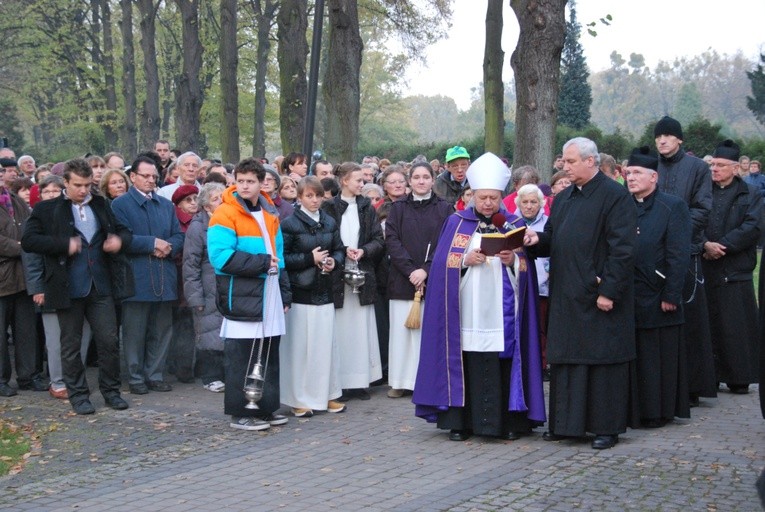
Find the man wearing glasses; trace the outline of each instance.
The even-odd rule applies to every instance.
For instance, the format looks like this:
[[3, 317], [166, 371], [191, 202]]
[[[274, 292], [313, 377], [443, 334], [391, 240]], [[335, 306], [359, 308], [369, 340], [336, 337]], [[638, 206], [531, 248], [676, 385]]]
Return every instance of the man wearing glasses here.
[[707, 226], [712, 206], [712, 182], [708, 165], [702, 160], [685, 152], [681, 146], [683, 142], [683, 132], [680, 122], [666, 115], [656, 123], [654, 130], [656, 148], [660, 156], [658, 167], [658, 189], [662, 192], [679, 197], [688, 205], [692, 221], [691, 260], [684, 284], [683, 297], [685, 304], [685, 325], [684, 332], [685, 348], [688, 359], [688, 379], [691, 408], [699, 404], [699, 397], [715, 397], [717, 388], [714, 376], [714, 366], [711, 338], [707, 316], [707, 299], [704, 287], [704, 278], [701, 266], [702, 241], [703, 233]]
[[757, 382], [758, 359], [760, 338], [757, 303], [754, 296], [753, 271], [757, 262], [757, 244], [761, 232], [760, 227], [763, 211], [763, 201], [758, 192], [739, 177], [739, 146], [731, 140], [726, 140], [718, 145], [714, 152], [711, 167], [713, 186], [713, 205], [708, 225], [703, 234], [703, 247], [702, 260], [707, 289], [709, 318], [715, 359], [717, 381], [725, 383], [732, 394], [747, 394], [750, 383]]
[[453, 206], [460, 197], [467, 183], [466, 173], [470, 163], [470, 156], [464, 147], [456, 146], [447, 150], [445, 159], [448, 172], [442, 174], [436, 179], [433, 190], [437, 195]]
[[112, 206], [116, 217], [132, 231], [133, 237], [126, 249], [135, 279], [135, 294], [122, 302], [122, 327], [124, 350], [129, 376], [129, 387], [132, 394], [145, 394], [149, 391], [169, 391], [173, 388], [164, 380], [163, 373], [170, 346], [172, 331], [172, 304], [177, 298], [177, 272], [173, 257], [181, 252], [184, 239], [172, 202], [156, 194], [155, 189], [158, 173], [155, 161], [147, 156], [140, 156], [131, 164], [130, 175], [133, 185], [126, 193], [113, 201]]

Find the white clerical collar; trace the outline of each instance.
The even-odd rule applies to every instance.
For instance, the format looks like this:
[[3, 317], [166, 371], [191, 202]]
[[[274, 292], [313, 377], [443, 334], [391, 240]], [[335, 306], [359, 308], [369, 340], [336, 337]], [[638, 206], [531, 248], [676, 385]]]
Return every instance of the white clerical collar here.
[[318, 209], [316, 212], [312, 212], [309, 210], [304, 207], [306, 206], [301, 205], [300, 210], [312, 219], [317, 222], [319, 222], [320, 216], [320, 212]]

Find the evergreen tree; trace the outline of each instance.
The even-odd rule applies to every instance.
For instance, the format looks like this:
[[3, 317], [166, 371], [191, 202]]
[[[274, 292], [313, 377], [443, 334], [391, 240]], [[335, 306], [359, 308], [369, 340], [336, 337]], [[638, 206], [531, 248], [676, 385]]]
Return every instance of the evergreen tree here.
[[561, 58], [561, 83], [559, 101], [559, 112], [558, 119], [559, 123], [578, 129], [584, 128], [590, 121], [590, 108], [592, 101], [591, 87], [587, 81], [589, 73], [580, 41], [581, 27], [576, 18], [576, 6], [573, 0], [570, 3], [570, 15], [566, 25], [566, 36]]
[[760, 123], [765, 125], [765, 70], [762, 65], [765, 64], [765, 54], [760, 54], [760, 64], [757, 65], [756, 71], [746, 72], [751, 83], [752, 95], [747, 97], [747, 107], [751, 110], [755, 117]]

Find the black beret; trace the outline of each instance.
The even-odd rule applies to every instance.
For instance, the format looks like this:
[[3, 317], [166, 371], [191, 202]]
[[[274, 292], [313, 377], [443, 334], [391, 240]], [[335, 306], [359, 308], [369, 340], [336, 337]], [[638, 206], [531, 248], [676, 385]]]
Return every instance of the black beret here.
[[0, 158], [0, 167], [6, 168], [7, 167], [17, 167], [17, 162], [15, 159], [9, 158]]
[[658, 155], [647, 146], [641, 146], [643, 147], [633, 149], [628, 160], [628, 166], [637, 166], [650, 169], [657, 171], [658, 167]]
[[676, 120], [668, 116], [665, 116], [659, 120], [655, 126], [654, 131], [654, 137], [658, 137], [661, 135], [672, 135], [682, 140], [684, 139], [681, 124]]
[[733, 140], [727, 139], [717, 145], [712, 155], [715, 158], [721, 158], [733, 161], [738, 161], [740, 154], [740, 147]]

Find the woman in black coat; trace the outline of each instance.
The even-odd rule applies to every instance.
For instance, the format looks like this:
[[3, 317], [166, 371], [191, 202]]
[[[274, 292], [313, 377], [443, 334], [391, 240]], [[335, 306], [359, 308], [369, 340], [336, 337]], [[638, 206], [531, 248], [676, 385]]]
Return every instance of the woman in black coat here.
[[415, 292], [425, 292], [425, 283], [443, 222], [453, 211], [451, 205], [433, 193], [434, 173], [427, 161], [414, 164], [410, 171], [409, 180], [412, 192], [404, 198], [392, 203], [385, 227], [385, 240], [390, 262], [387, 291], [390, 302], [390, 337], [388, 367], [389, 397], [398, 398], [404, 395], [406, 390], [413, 390], [418, 366], [421, 329], [407, 329], [404, 324], [414, 303]]
[[286, 333], [280, 345], [280, 390], [282, 403], [291, 406], [293, 414], [298, 417], [311, 417], [314, 410], [326, 410], [333, 413], [343, 412], [346, 406], [334, 400], [341, 396], [336, 345], [334, 341], [334, 310], [331, 274], [338, 273], [345, 256], [337, 224], [327, 213], [319, 210], [324, 194], [323, 186], [316, 177], [310, 176], [301, 180], [298, 185], [298, 195], [301, 206], [290, 216], [282, 222], [285, 266], [288, 271], [293, 295], [292, 306], [286, 317]]
[[354, 294], [342, 278], [342, 273], [338, 271], [334, 277], [335, 329], [338, 346], [340, 378], [343, 389], [349, 391], [345, 393], [343, 399], [354, 397], [369, 399], [366, 389], [370, 383], [382, 377], [374, 307], [376, 292], [375, 269], [384, 251], [382, 231], [375, 211], [369, 199], [360, 195], [363, 184], [363, 174], [359, 165], [350, 161], [337, 166], [337, 174], [341, 187], [341, 193], [331, 201], [323, 203], [322, 209], [337, 222], [346, 257], [345, 267], [356, 265], [364, 272], [365, 282], [360, 288], [360, 293]]

